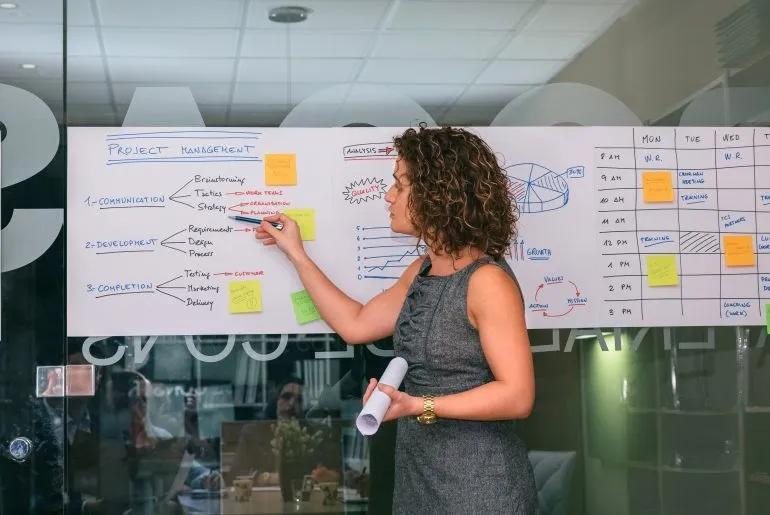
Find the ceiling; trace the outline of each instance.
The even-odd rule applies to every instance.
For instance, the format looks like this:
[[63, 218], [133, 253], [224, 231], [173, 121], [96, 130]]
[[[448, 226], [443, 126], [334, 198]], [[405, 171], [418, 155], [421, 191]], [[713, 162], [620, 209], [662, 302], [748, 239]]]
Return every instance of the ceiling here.
[[[207, 125], [279, 125], [294, 106], [316, 93], [341, 84], [384, 86], [413, 99], [439, 123], [472, 125], [489, 123], [505, 104], [529, 88], [548, 82], [572, 59], [612, 25], [636, 0], [581, 1], [577, 0], [481, 1], [383, 0], [293, 0], [285, 2], [247, 0], [67, 0], [66, 29], [67, 122], [72, 125], [120, 125], [136, 86], [179, 85], [190, 87]], [[63, 3], [50, 0], [15, 0], [17, 9], [0, 9], [0, 82], [20, 86], [42, 97], [62, 119]], [[266, 16], [270, 7], [298, 4], [313, 10], [306, 22], [289, 25], [275, 24]], [[21, 69], [23, 62], [37, 65], [33, 70]]]

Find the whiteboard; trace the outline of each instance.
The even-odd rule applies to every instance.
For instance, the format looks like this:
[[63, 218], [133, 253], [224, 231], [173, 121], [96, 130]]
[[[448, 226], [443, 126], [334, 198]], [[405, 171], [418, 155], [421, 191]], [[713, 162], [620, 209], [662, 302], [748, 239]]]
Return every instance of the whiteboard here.
[[[291, 333], [329, 332], [321, 320], [299, 323], [290, 295], [303, 289], [294, 271], [278, 249], [255, 243], [252, 226], [228, 219], [228, 213], [258, 216], [287, 209], [311, 209], [315, 219], [315, 238], [304, 243], [308, 253], [342, 290], [363, 303], [390, 285], [424, 249], [422, 243], [389, 230], [384, 194], [390, 184], [396, 155], [391, 140], [402, 128], [291, 129], [287, 128], [71, 128], [68, 132], [68, 332], [69, 336]], [[519, 231], [507, 258], [521, 283], [529, 328], [764, 324], [764, 307], [770, 295], [770, 132], [761, 128], [547, 128], [471, 128], [491, 145], [508, 176], [520, 211]], [[266, 155], [295, 155], [297, 184], [275, 186], [266, 183]], [[259, 311], [231, 313], [229, 288], [242, 281], [257, 281], [262, 294]], [[646, 202], [645, 175], [659, 171], [672, 180], [670, 201]], [[726, 255], [725, 242], [734, 236], [750, 237], [751, 254]], [[656, 286], [660, 255], [675, 269], [667, 271], [668, 284]]]

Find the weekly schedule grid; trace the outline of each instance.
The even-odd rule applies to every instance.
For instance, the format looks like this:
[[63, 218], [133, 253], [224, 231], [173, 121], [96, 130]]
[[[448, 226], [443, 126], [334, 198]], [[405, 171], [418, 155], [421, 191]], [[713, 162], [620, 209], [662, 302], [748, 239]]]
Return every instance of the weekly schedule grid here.
[[605, 133], [595, 144], [596, 206], [599, 217], [598, 243], [603, 291], [604, 317], [608, 326], [651, 323], [701, 325], [748, 323], [762, 324], [770, 297], [770, 130], [763, 128], [627, 128]]

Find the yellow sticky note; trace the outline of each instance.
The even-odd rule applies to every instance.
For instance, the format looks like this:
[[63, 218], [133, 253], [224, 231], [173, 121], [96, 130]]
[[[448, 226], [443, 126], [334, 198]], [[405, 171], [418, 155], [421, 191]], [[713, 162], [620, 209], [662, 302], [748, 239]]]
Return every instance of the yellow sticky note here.
[[262, 311], [262, 298], [260, 281], [256, 280], [246, 280], [244, 281], [233, 281], [229, 283], [229, 312], [234, 314], [241, 313], [253, 313]]
[[723, 235], [723, 246], [726, 266], [755, 266], [755, 258], [753, 238], [751, 235]]
[[283, 214], [295, 221], [299, 227], [302, 240], [309, 241], [315, 240], [315, 226], [314, 209], [310, 208], [297, 208], [293, 209], [288, 209], [283, 211]]
[[296, 158], [296, 154], [265, 154], [264, 158], [265, 180], [265, 184], [273, 186], [284, 185], [290, 186], [297, 185]]
[[300, 324], [305, 324], [314, 321], [319, 320], [321, 316], [307, 291], [305, 289], [297, 292], [291, 293], [291, 299], [296, 320]]
[[648, 285], [652, 287], [661, 286], [673, 286], [678, 285], [677, 256], [673, 255], [646, 255], [647, 276]]
[[672, 173], [669, 171], [648, 171], [642, 173], [643, 198], [644, 202], [672, 202], [674, 199], [674, 194], [672, 180]]

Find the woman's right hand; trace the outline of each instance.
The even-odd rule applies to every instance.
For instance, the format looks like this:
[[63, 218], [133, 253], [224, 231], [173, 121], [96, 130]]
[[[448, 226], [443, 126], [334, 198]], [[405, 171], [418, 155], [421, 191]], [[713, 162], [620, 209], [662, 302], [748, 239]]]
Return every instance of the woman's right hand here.
[[[262, 241], [263, 245], [277, 245], [279, 249], [285, 253], [290, 260], [295, 261], [306, 254], [305, 252], [300, 233], [299, 227], [295, 221], [283, 214], [278, 214], [265, 216], [261, 225], [257, 226], [255, 234], [256, 239]], [[280, 231], [267, 222], [279, 222], [283, 224], [283, 228]]]

